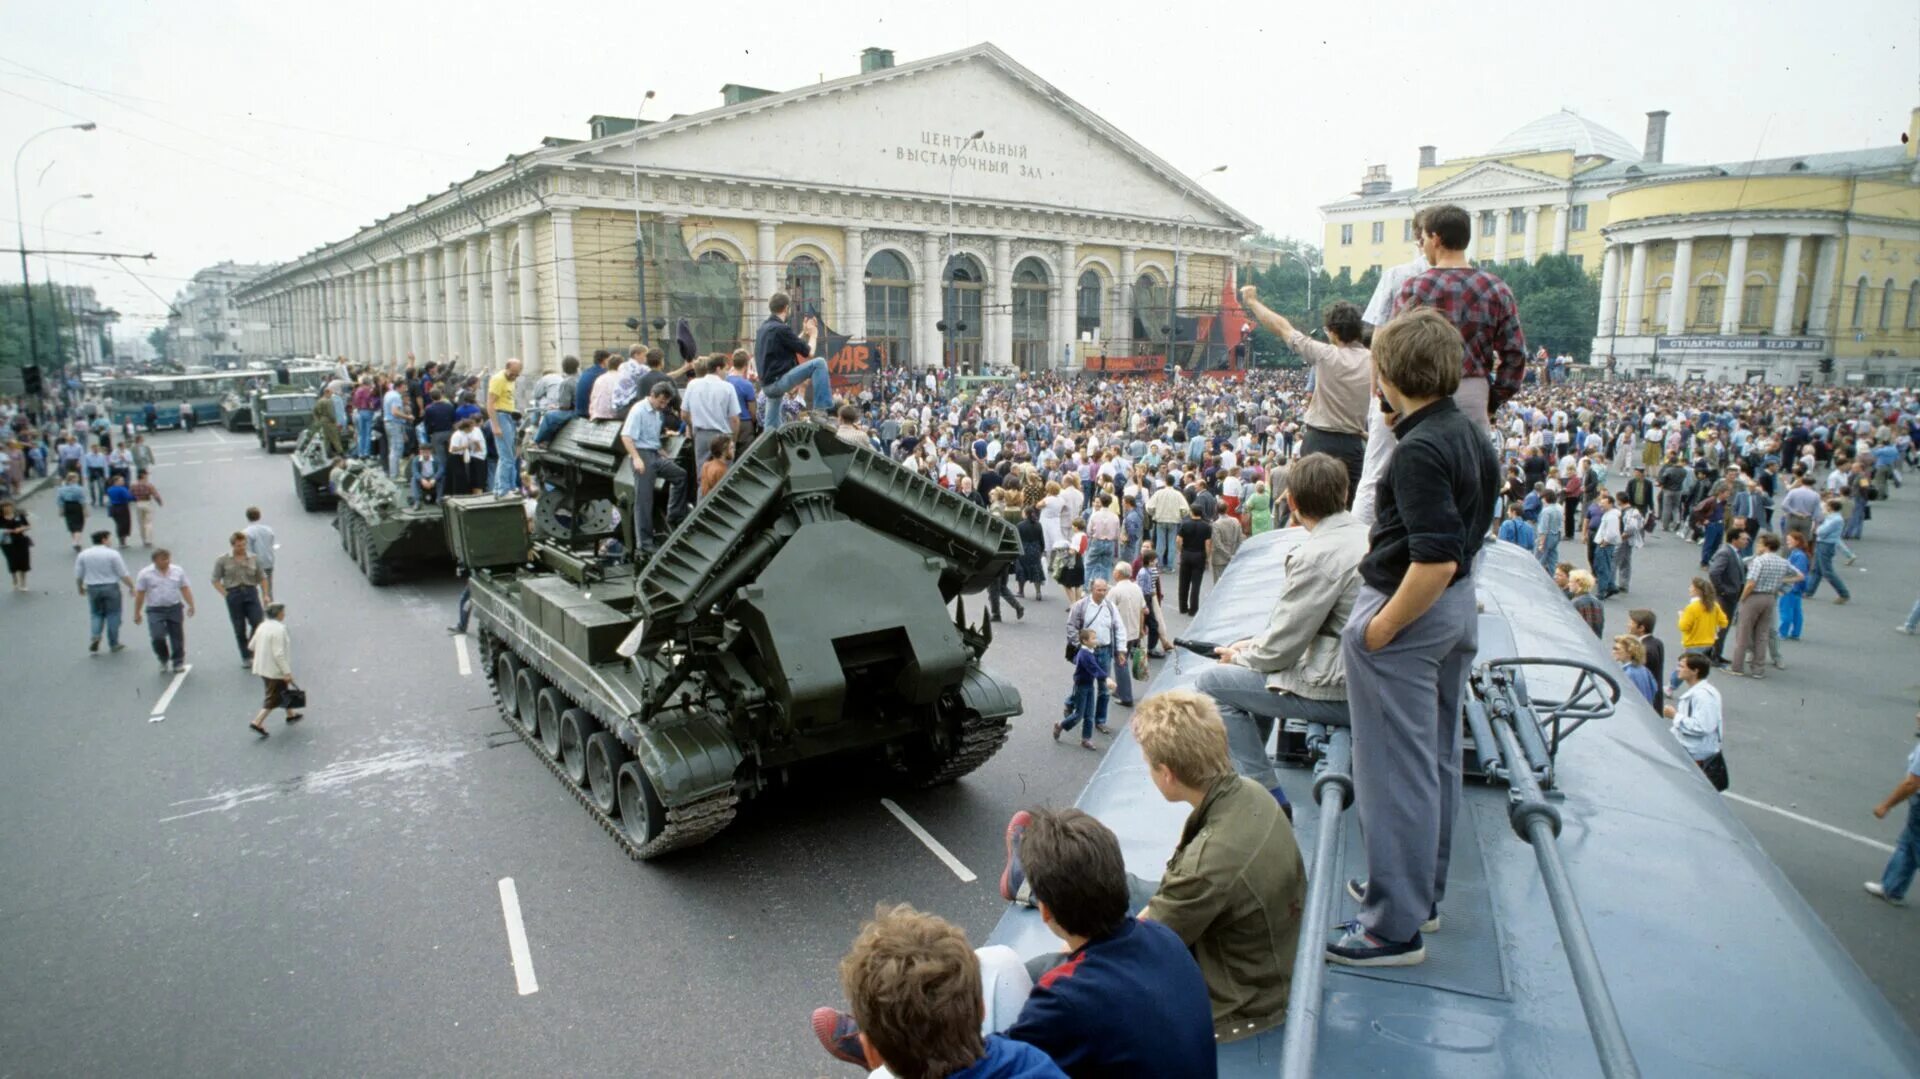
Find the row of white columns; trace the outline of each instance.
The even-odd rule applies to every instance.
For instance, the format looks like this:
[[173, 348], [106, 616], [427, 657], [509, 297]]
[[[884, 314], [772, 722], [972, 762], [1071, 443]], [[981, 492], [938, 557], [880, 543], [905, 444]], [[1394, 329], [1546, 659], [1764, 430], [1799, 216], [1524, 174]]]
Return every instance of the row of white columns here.
[[[1491, 260], [1496, 263], [1507, 262], [1511, 238], [1511, 207], [1495, 210], [1495, 226], [1492, 239]], [[1525, 206], [1521, 254], [1527, 263], [1535, 262], [1539, 256], [1539, 219], [1543, 206]], [[1556, 203], [1552, 208], [1555, 212], [1549, 254], [1565, 255], [1568, 249], [1571, 206]], [[1469, 215], [1471, 233], [1468, 250], [1474, 252], [1479, 250], [1478, 245], [1483, 236], [1480, 218], [1483, 211], [1473, 211]]]
[[[383, 368], [459, 358], [464, 369], [499, 368], [509, 357], [522, 357], [527, 373], [541, 371], [544, 322], [539, 317], [539, 269], [535, 262], [535, 217], [524, 218], [410, 253], [399, 252], [361, 267], [343, 267], [257, 300], [269, 328], [268, 347], [280, 353], [337, 356]], [[550, 329], [555, 355], [577, 355], [579, 349], [578, 274], [574, 259], [572, 210], [550, 210], [552, 249], [548, 273], [558, 315]]]
[[[1671, 336], [1685, 334], [1689, 322], [1694, 238], [1675, 239], [1673, 283], [1663, 328], [1653, 327], [1646, 315], [1648, 242], [1609, 244], [1603, 260], [1598, 334], [1631, 336], [1660, 331]], [[1785, 239], [1777, 292], [1769, 326], [1772, 336], [1793, 335], [1797, 301], [1798, 271], [1807, 239], [1817, 243], [1807, 333], [1817, 336], [1826, 332], [1832, 303], [1837, 250], [1835, 238], [1789, 234]], [[1719, 334], [1734, 335], [1741, 331], [1750, 237], [1741, 235], [1730, 237], [1728, 262], [1717, 326]], [[1621, 248], [1626, 248], [1628, 267], [1623, 297], [1620, 287]]]

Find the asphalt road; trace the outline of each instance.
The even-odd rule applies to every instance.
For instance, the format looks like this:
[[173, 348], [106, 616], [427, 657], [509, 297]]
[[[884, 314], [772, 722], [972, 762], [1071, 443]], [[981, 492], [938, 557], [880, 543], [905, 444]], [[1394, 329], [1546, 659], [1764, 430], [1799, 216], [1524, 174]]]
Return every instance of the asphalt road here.
[[[460, 586], [449, 574], [373, 589], [347, 564], [327, 515], [304, 515], [294, 498], [286, 455], [264, 456], [247, 437], [206, 430], [158, 435], [159, 539], [193, 575], [201, 608], [188, 627], [192, 668], [155, 722], [156, 705], [173, 681], [157, 672], [140, 627], [126, 626], [127, 652], [91, 658], [58, 517], [45, 493], [28, 503], [38, 525], [33, 592], [0, 595], [7, 642], [0, 705], [11, 743], [0, 773], [0, 1075], [469, 1075], [567, 1071], [746, 1076], [845, 1073], [819, 1054], [805, 1023], [812, 1006], [839, 1001], [835, 963], [876, 903], [906, 901], [947, 915], [980, 940], [999, 916], [1000, 830], [1011, 811], [1034, 802], [1071, 803], [1099, 757], [1047, 738], [1047, 718], [1065, 687], [1059, 594], [1000, 627], [989, 665], [1021, 686], [1028, 708], [1007, 747], [980, 771], [950, 788], [906, 794], [852, 782], [755, 806], [707, 846], [654, 863], [634, 864], [593, 824], [497, 715], [476, 662], [464, 676], [448, 624]], [[1859, 890], [1879, 869], [1899, 821], [1874, 822], [1867, 810], [1897, 778], [1913, 732], [1917, 641], [1891, 632], [1920, 587], [1910, 544], [1884, 539], [1920, 525], [1919, 493], [1881, 505], [1849, 576], [1858, 597], [1850, 607], [1809, 604], [1807, 639], [1791, 647], [1789, 670], [1762, 684], [1726, 679], [1734, 792], [1855, 834], [1849, 839], [1743, 803], [1738, 808], [1790, 877], [1911, 1022], [1920, 1016], [1909, 973], [1920, 953], [1913, 911], [1887, 908]], [[241, 668], [222, 604], [204, 581], [249, 503], [279, 532], [277, 597], [288, 604], [296, 671], [313, 696], [308, 720], [261, 742], [246, 730], [260, 683]], [[1693, 563], [1668, 539], [1642, 551], [1635, 594], [1609, 603], [1610, 626], [1641, 602], [1661, 612], [1665, 639]], [[536, 992], [521, 993], [502, 904], [503, 879], [517, 892]], [[976, 878], [965, 881], [880, 804], [888, 795]], [[1692, 896], [1675, 903], [1738, 902], [1738, 896]]]

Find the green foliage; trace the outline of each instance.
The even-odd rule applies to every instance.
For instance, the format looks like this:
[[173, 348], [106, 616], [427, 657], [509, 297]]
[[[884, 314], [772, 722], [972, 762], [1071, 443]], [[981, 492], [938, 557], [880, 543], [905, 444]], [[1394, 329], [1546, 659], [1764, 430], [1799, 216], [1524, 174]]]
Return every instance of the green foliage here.
[[29, 364], [36, 353], [42, 370], [49, 373], [65, 365], [67, 357], [74, 355], [76, 349], [75, 328], [45, 287], [36, 287], [32, 292], [35, 349], [29, 348], [26, 306], [22, 301], [21, 286], [0, 286], [0, 367], [21, 367]]
[[[1345, 269], [1338, 275], [1328, 275], [1319, 265], [1319, 249], [1296, 241], [1282, 239], [1274, 245], [1293, 254], [1263, 271], [1254, 271], [1241, 284], [1257, 284], [1261, 301], [1305, 332], [1322, 326], [1321, 312], [1342, 299], [1364, 309], [1378, 283], [1381, 274], [1370, 269], [1354, 281]], [[1253, 346], [1255, 362], [1260, 366], [1299, 366], [1300, 360], [1274, 334], [1256, 325]], [[1302, 259], [1311, 260], [1316, 266], [1310, 274]], [[1311, 279], [1311, 309], [1308, 303]]]
[[162, 361], [166, 361], [171, 359], [169, 348], [170, 340], [164, 327], [158, 327], [149, 332], [147, 339], [149, 344], [153, 349], [158, 359]]

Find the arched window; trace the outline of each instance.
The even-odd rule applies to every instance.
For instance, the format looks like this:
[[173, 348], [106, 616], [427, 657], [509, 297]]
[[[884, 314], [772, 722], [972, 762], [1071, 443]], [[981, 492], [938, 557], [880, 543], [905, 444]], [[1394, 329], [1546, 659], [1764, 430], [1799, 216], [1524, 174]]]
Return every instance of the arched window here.
[[1049, 368], [1048, 275], [1045, 265], [1037, 259], [1028, 258], [1021, 261], [1015, 269], [1012, 286], [1013, 316], [1012, 341], [1013, 362], [1024, 371], [1041, 371]]
[[1076, 304], [1077, 309], [1076, 336], [1091, 334], [1097, 338], [1100, 334], [1103, 293], [1102, 281], [1098, 272], [1088, 269], [1081, 274], [1078, 281]]
[[1741, 324], [1745, 326], [1755, 326], [1763, 324], [1766, 318], [1767, 282], [1764, 276], [1756, 275], [1748, 275], [1742, 293]]
[[683, 282], [675, 284], [671, 290], [672, 312], [675, 321], [683, 317], [687, 319], [698, 349], [702, 351], [732, 350], [740, 345], [744, 301], [740, 287], [739, 266], [722, 250], [707, 250], [694, 259], [692, 271]]
[[983, 314], [982, 309], [985, 275], [978, 261], [969, 255], [957, 254], [949, 259], [942, 286], [943, 319], [948, 325], [941, 335], [947, 365], [964, 372], [977, 372], [980, 361]]
[[886, 364], [910, 367], [912, 361], [911, 316], [909, 302], [911, 280], [907, 262], [893, 251], [884, 250], [875, 253], [867, 262], [865, 273], [868, 341], [883, 349]]
[[1895, 294], [1895, 283], [1890, 277], [1884, 282], [1879, 315], [1878, 327], [1879, 331], [1887, 331], [1891, 324], [1891, 315]]
[[787, 265], [782, 286], [790, 298], [789, 321], [797, 328], [807, 316], [824, 316], [823, 280], [820, 264], [811, 256], [803, 254], [795, 257]]
[[1864, 324], [1866, 299], [1868, 290], [1868, 280], [1863, 274], [1857, 281], [1849, 328], [1856, 329], [1861, 329]]
[[1909, 286], [1904, 326], [1907, 330], [1920, 329], [1920, 280], [1916, 280]]
[[1717, 327], [1720, 317], [1722, 279], [1715, 275], [1700, 278], [1693, 320], [1693, 324], [1709, 327]]
[[1158, 276], [1151, 272], [1139, 274], [1134, 286], [1134, 337], [1138, 354], [1164, 353], [1171, 325], [1170, 293]]
[[1656, 284], [1652, 332], [1665, 334], [1670, 311], [1673, 310], [1674, 294], [1672, 278], [1661, 278]]

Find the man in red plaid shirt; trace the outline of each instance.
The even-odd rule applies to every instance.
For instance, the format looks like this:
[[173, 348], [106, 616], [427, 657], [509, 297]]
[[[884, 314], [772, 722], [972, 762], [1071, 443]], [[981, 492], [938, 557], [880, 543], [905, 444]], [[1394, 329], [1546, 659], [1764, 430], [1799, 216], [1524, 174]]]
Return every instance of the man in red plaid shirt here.
[[1393, 305], [1392, 315], [1417, 305], [1437, 308], [1458, 329], [1465, 342], [1463, 377], [1455, 397], [1463, 413], [1480, 426], [1487, 427], [1491, 413], [1520, 389], [1528, 357], [1515, 300], [1507, 285], [1496, 275], [1471, 265], [1465, 252], [1471, 237], [1471, 220], [1466, 210], [1452, 204], [1421, 209], [1413, 222], [1420, 248], [1430, 268], [1404, 282]]

